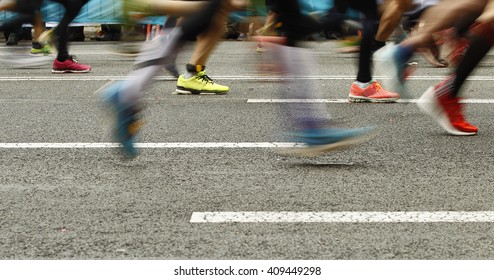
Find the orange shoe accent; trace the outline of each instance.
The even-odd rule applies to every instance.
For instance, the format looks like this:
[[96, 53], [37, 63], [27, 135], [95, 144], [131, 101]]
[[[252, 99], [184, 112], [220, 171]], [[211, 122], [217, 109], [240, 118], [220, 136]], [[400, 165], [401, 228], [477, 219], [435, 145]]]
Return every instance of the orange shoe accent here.
[[378, 102], [383, 103], [396, 102], [401, 96], [397, 93], [389, 92], [385, 90], [379, 82], [373, 81], [367, 87], [362, 89], [358, 86], [355, 81], [350, 88], [349, 101], [354, 102]]

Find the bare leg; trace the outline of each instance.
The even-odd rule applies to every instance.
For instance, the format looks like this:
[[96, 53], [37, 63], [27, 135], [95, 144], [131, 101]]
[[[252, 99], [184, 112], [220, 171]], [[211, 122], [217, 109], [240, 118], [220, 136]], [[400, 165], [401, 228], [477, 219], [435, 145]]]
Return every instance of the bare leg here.
[[488, 0], [444, 0], [437, 5], [429, 9], [422, 18], [423, 20], [423, 27], [416, 32], [402, 43], [405, 46], [410, 46], [414, 49], [423, 47], [427, 47], [433, 42], [432, 35], [433, 33], [452, 27], [458, 19], [471, 14], [480, 14], [487, 4]]
[[33, 41], [37, 41], [37, 40], [42, 33], [44, 32], [45, 28], [45, 27], [42, 20], [42, 16], [40, 12], [37, 12], [34, 18], [33, 26], [34, 30], [34, 36]]
[[221, 6], [210, 25], [209, 29], [202, 33], [198, 36], [194, 50], [188, 64], [197, 65], [205, 65], [210, 55], [215, 48], [217, 44], [224, 34], [224, 27], [230, 12], [234, 9], [233, 8], [229, 1], [222, 1]]
[[412, 9], [413, 5], [411, 0], [390, 0], [384, 3], [384, 10], [381, 17], [378, 30], [375, 39], [381, 42], [385, 42], [394, 31], [398, 25], [400, 21], [403, 14], [407, 11]]

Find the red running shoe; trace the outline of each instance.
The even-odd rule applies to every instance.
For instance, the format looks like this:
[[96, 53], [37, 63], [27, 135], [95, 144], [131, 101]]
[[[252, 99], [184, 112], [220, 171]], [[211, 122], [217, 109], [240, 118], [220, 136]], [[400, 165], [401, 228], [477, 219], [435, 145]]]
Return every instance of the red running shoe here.
[[91, 66], [78, 63], [73, 56], [69, 56], [66, 60], [62, 62], [57, 59], [54, 60], [52, 68], [52, 73], [86, 73], [90, 72], [91, 68]]
[[463, 107], [460, 98], [451, 96], [450, 91], [446, 90], [447, 86], [447, 80], [434, 87], [431, 87], [422, 95], [417, 104], [422, 110], [428, 114], [435, 120], [450, 134], [460, 136], [476, 135], [479, 129], [465, 120], [463, 113]]

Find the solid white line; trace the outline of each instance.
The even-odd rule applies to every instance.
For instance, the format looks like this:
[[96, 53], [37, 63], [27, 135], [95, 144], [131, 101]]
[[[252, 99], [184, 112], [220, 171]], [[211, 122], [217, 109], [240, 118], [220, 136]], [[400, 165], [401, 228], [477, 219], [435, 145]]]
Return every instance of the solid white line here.
[[[102, 76], [80, 75], [56, 75], [52, 76], [33, 76], [7, 77], [0, 77], [0, 81], [96, 81], [119, 80], [123, 80], [129, 78], [126, 76]], [[295, 79], [302, 80], [355, 80], [355, 76], [351, 75], [308, 76], [294, 77], [275, 76], [255, 75], [250, 76], [214, 76], [215, 79], [222, 80], [245, 81], [270, 81], [291, 80]], [[410, 76], [408, 80], [416, 80], [439, 81], [443, 80], [448, 76]], [[472, 76], [467, 79], [473, 81], [494, 81], [494, 76]], [[161, 76], [154, 79], [157, 80], [176, 80], [176, 78], [169, 76]], [[380, 80], [389, 78], [380, 76], [375, 76], [374, 78]]]
[[247, 103], [349, 103], [348, 99], [249, 99], [248, 98]]
[[[350, 103], [349, 99], [248, 99], [246, 103]], [[473, 104], [494, 104], [494, 99], [463, 99], [460, 103]], [[399, 99], [396, 103], [417, 103], [419, 99]]]
[[119, 80], [123, 80], [127, 78], [126, 76], [91, 76], [82, 74], [80, 75], [68, 75], [64, 76], [60, 75], [46, 76], [36, 76], [4, 77], [0, 77], [0, 81], [100, 81]]
[[[257, 143], [255, 142], [233, 143], [235, 142], [227, 143], [203, 142], [193, 143], [180, 143], [136, 143], [136, 147], [141, 148], [149, 148], [153, 149], [168, 148], [284, 148], [303, 147], [304, 145], [300, 143], [278, 142], [261, 142]], [[111, 148], [121, 147], [119, 143], [0, 143], [0, 149], [67, 149], [84, 148], [88, 149]]]
[[415, 211], [411, 212], [194, 212], [191, 217], [190, 222], [193, 223], [434, 223], [447, 222], [451, 223], [484, 222], [494, 222], [494, 211], [474, 211], [470, 212], [466, 211], [448, 211], [418, 212]]

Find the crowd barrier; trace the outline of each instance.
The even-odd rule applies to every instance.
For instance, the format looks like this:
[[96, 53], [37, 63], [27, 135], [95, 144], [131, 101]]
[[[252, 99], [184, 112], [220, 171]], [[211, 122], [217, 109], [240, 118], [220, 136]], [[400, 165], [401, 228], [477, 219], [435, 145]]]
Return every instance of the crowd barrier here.
[[[91, 0], [82, 8], [81, 12], [72, 23], [72, 25], [103, 24], [117, 24], [123, 22], [122, 7], [121, 0]], [[58, 23], [63, 15], [64, 9], [62, 5], [48, 0], [44, 0], [42, 10], [44, 21], [48, 23]], [[302, 10], [306, 13], [321, 11], [326, 11], [331, 8], [333, 4], [333, 0], [300, 0]], [[244, 12], [236, 12], [232, 14], [231, 19], [240, 21], [244, 17], [252, 14], [260, 16], [266, 16], [266, 11], [264, 4], [264, 0], [251, 0], [256, 11]], [[156, 24], [163, 24], [165, 17], [149, 17], [141, 23]], [[4, 11], [0, 13], [0, 21], [8, 20], [15, 15], [10, 12]]]
[[[75, 18], [71, 25], [105, 24], [118, 24], [124, 22], [121, 0], [90, 0], [81, 10], [80, 14]], [[45, 22], [49, 23], [56, 23], [60, 21], [65, 10], [61, 4], [47, 0], [44, 0], [41, 11]], [[154, 16], [146, 19], [141, 23], [158, 24], [163, 24], [166, 18], [162, 16]], [[9, 11], [4, 11], [0, 13], [0, 21], [8, 20], [16, 15]]]

